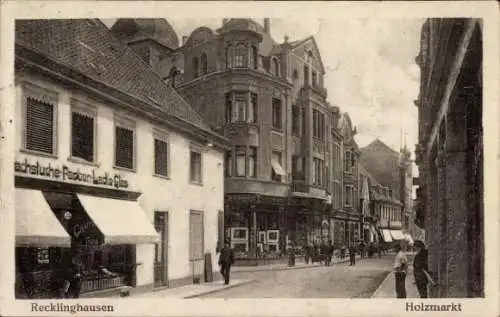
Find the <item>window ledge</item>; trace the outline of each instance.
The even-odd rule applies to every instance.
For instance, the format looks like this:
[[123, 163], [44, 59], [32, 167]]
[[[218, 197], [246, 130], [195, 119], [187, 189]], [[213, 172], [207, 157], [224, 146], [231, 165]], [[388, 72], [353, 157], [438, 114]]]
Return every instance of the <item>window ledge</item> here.
[[166, 180], [171, 180], [171, 177], [168, 175], [164, 175], [153, 173], [153, 176], [157, 178], [160, 178]]
[[273, 127], [271, 128], [272, 132], [273, 132], [281, 134], [283, 134], [283, 130], [281, 129], [275, 128]]
[[122, 167], [114, 165], [113, 166], [114, 169], [128, 172], [136, 173], [136, 169], [135, 168], [131, 169], [130, 168]]
[[71, 156], [67, 158], [67, 161], [79, 164], [87, 165], [92, 166], [98, 168], [102, 165], [101, 164], [97, 162], [90, 162], [83, 159], [76, 157]]
[[58, 155], [56, 154], [47, 153], [33, 150], [24, 149], [20, 149], [20, 152], [23, 153], [35, 155], [39, 156], [43, 156], [45, 157], [57, 159], [58, 157]]
[[189, 183], [192, 185], [198, 186], [202, 187], [203, 186], [203, 182], [199, 181], [195, 181], [191, 180]]

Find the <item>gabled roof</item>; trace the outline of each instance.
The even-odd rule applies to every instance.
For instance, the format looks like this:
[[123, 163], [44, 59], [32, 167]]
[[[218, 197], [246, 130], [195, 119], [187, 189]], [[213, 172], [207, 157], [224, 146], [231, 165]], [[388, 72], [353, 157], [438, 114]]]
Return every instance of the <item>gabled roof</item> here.
[[57, 64], [73, 70], [90, 78], [96, 82], [103, 84], [146, 103], [160, 108], [169, 115], [183, 120], [205, 131], [210, 131], [200, 115], [169, 85], [164, 82], [132, 49], [122, 43], [112, 35], [109, 29], [98, 19], [63, 19], [59, 20], [16, 20], [16, 48], [21, 47], [48, 58]]
[[[399, 182], [399, 154], [384, 143], [378, 139], [368, 145], [360, 149], [360, 163], [384, 186], [393, 186], [395, 182]], [[399, 191], [396, 192], [396, 197], [399, 197]]]
[[314, 50], [316, 51], [319, 57], [318, 59], [321, 66], [321, 71], [324, 75], [325, 69], [322, 58], [321, 59], [321, 54], [314, 36], [310, 36], [301, 40], [290, 42], [290, 48], [291, 50], [295, 50], [301, 47], [310, 41], [313, 45]]

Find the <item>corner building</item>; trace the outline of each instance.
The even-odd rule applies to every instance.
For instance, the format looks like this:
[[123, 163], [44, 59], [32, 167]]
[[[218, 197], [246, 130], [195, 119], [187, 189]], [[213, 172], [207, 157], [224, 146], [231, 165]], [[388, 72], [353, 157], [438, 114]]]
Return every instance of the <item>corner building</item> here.
[[16, 25], [15, 77], [16, 93], [15, 188], [16, 233], [16, 298], [54, 298], [62, 285], [64, 273], [74, 260], [81, 264], [83, 276], [82, 298], [115, 294], [121, 286], [130, 286], [137, 291], [192, 282], [203, 275], [206, 254], [210, 254], [212, 263], [216, 263], [216, 247], [222, 233], [223, 189], [223, 154], [228, 147], [228, 141], [208, 128], [200, 117], [171, 87], [167, 85], [129, 48], [121, 44], [100, 20], [17, 20]]
[[483, 147], [482, 106], [482, 25], [479, 19], [432, 18], [425, 21], [421, 33], [421, 50], [416, 60], [421, 70], [420, 94], [415, 103], [418, 107], [419, 123], [419, 141], [416, 152], [416, 158], [420, 174], [420, 185], [418, 191], [417, 216], [418, 224], [425, 227], [429, 254], [429, 269], [437, 283], [437, 287], [431, 288], [430, 296], [447, 298], [484, 297], [484, 262]]

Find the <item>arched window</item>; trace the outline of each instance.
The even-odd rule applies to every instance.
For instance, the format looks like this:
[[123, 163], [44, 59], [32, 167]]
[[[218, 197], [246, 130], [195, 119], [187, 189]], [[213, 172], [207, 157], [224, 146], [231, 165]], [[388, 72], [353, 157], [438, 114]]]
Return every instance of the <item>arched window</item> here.
[[238, 68], [247, 67], [248, 51], [247, 47], [243, 44], [235, 44], [237, 45], [232, 45], [228, 48], [227, 55], [227, 64], [228, 68]]
[[279, 76], [280, 72], [279, 71], [279, 63], [277, 59], [276, 58], [272, 58], [271, 63], [271, 73], [276, 76]]
[[192, 59], [192, 63], [193, 77], [196, 78], [198, 77], [199, 71], [199, 62], [198, 57], [193, 57]]
[[202, 75], [206, 75], [208, 72], [208, 64], [207, 57], [206, 53], [202, 53], [200, 60], [201, 66], [201, 73]]

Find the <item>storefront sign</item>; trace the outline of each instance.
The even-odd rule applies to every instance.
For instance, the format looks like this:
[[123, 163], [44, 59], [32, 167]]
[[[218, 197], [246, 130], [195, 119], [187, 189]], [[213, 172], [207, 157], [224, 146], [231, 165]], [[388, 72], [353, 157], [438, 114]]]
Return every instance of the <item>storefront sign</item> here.
[[120, 189], [129, 187], [128, 181], [122, 178], [122, 176], [118, 174], [113, 174], [106, 172], [103, 174], [98, 174], [94, 168], [89, 172], [82, 172], [79, 167], [75, 170], [65, 165], [59, 167], [50, 165], [52, 164], [43, 165], [36, 161], [36, 163], [31, 163], [26, 159], [23, 161], [15, 161], [14, 165], [15, 173], [28, 175], [29, 176], [38, 176], [57, 180], [66, 181], [78, 182], [96, 185], [108, 186]]

